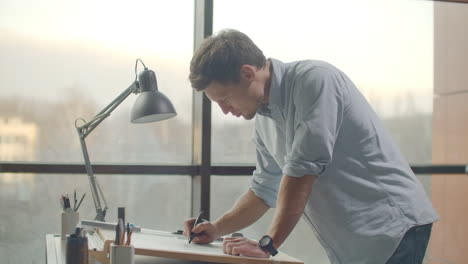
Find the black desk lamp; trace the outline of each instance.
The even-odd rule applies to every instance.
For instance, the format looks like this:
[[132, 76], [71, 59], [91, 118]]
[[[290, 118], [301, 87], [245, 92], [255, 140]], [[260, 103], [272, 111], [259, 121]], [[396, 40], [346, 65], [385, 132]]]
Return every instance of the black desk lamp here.
[[[85, 163], [86, 170], [88, 175], [97, 215], [94, 220], [105, 221], [105, 217], [108, 207], [103, 193], [93, 172], [86, 146], [85, 139], [102, 121], [110, 115], [112, 111], [132, 93], [140, 94], [135, 103], [131, 111], [131, 123], [144, 123], [165, 120], [173, 117], [177, 115], [174, 107], [169, 99], [165, 95], [158, 91], [156, 77], [154, 71], [148, 69], [140, 59], [137, 59], [135, 65], [135, 81], [122, 93], [92, 119], [89, 123], [80, 118], [75, 121], [75, 126], [79, 136]], [[144, 70], [137, 76], [137, 71], [138, 61], [144, 66]], [[76, 125], [78, 120], [82, 120], [85, 124], [80, 126]], [[101, 197], [104, 204], [103, 208], [101, 204]]]

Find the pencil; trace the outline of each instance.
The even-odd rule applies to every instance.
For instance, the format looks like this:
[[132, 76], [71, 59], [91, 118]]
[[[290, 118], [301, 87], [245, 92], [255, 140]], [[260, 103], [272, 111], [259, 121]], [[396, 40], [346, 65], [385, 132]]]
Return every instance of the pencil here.
[[86, 195], [86, 193], [84, 193], [84, 194], [80, 200], [80, 201], [76, 207], [75, 211], [79, 211], [78, 210], [83, 200]]

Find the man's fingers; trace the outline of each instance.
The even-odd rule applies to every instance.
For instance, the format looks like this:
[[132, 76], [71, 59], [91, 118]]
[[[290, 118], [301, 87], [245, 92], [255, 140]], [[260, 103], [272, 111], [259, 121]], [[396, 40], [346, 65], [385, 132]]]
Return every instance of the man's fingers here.
[[224, 253], [228, 254], [233, 255], [233, 249], [236, 248], [241, 247], [243, 242], [233, 242], [226, 244], [226, 246], [222, 248], [224, 248]]
[[192, 243], [197, 244], [203, 243], [203, 242], [200, 236], [196, 236], [192, 239]]
[[231, 255], [235, 255], [237, 256], [241, 255], [249, 257], [269, 258], [269, 255], [255, 245], [251, 244], [247, 242], [240, 242], [240, 243], [233, 246], [230, 253]]
[[232, 248], [231, 255], [239, 256], [241, 254], [242, 248], [241, 246], [235, 246]]
[[223, 253], [227, 254], [239, 256], [240, 255], [252, 257], [268, 258], [270, 256], [259, 248], [256, 241], [250, 240], [245, 238], [237, 237], [232, 238], [224, 238], [226, 239], [223, 243]]
[[233, 241], [240, 238], [241, 237], [224, 237], [223, 239], [223, 243], [231, 241]]
[[246, 240], [246, 238], [242, 237], [224, 237], [223, 239], [223, 243], [235, 242], [242, 241]]
[[[200, 223], [194, 227], [193, 227], [192, 232], [197, 233], [201, 233], [207, 230], [211, 227], [211, 223], [209, 222], [202, 222], [204, 223]], [[193, 223], [191, 224], [193, 225]]]
[[225, 239], [223, 242], [223, 249], [224, 253], [228, 254], [232, 254], [233, 247], [234, 248], [240, 246], [245, 243], [246, 243], [246, 239], [244, 238], [231, 238], [229, 239], [225, 238]]
[[192, 243], [199, 244], [203, 244], [210, 243], [211, 241], [209, 236], [205, 234], [200, 234], [202, 235], [198, 235], [193, 238]]
[[195, 221], [195, 218], [191, 218], [185, 221], [184, 222], [184, 228], [183, 235], [188, 237], [188, 235], [189, 237], [193, 227], [193, 225]]

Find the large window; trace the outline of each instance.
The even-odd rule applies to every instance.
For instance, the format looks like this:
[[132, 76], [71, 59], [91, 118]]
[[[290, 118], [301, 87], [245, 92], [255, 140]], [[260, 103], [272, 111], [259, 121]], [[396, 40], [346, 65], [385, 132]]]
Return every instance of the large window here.
[[130, 109], [137, 96], [130, 95], [87, 139], [91, 162], [156, 163], [172, 163], [187, 164], [191, 162], [191, 91], [188, 79], [188, 66], [193, 50], [193, 3], [184, 1], [159, 2], [155, 1], [49, 1], [3, 1], [0, 10], [0, 88], [0, 129], [4, 132], [0, 141], [0, 158], [8, 161], [79, 162], [83, 160], [74, 122], [78, 118], [89, 120], [129, 86], [135, 78], [134, 67], [136, 58], [141, 58], [148, 67], [156, 72], [159, 89], [171, 99], [178, 113], [178, 118], [156, 123], [136, 125], [130, 123]]
[[[131, 95], [86, 139], [92, 164], [111, 164], [107, 168], [118, 168], [119, 173], [97, 176], [109, 205], [106, 221], [115, 221], [117, 207], [126, 206], [129, 220], [145, 228], [172, 231], [181, 228], [182, 221], [200, 208], [209, 209], [212, 221], [226, 212], [249, 187], [249, 173], [243, 165], [253, 166], [255, 162], [255, 147], [251, 140], [254, 122], [223, 115], [216, 103], [212, 107], [212, 124], [203, 118], [209, 117], [196, 94], [193, 98], [188, 78], [189, 64], [193, 53], [194, 37], [226, 28], [233, 28], [247, 33], [267, 56], [287, 62], [305, 59], [323, 60], [334, 64], [351, 78], [379, 115], [411, 164], [454, 163], [454, 157], [463, 163], [462, 151], [452, 151], [463, 146], [453, 127], [463, 135], [459, 119], [465, 116], [458, 106], [464, 103], [459, 97], [463, 82], [464, 43], [463, 18], [467, 12], [457, 4], [410, 0], [367, 0], [215, 1], [212, 25], [210, 12], [212, 1], [208, 1], [206, 28], [200, 24], [201, 9], [196, 8], [193, 1], [154, 1], [150, 0], [122, 1], [59, 1], [5, 0], [0, 5], [0, 168], [3, 162], [24, 172], [31, 162], [35, 173], [7, 173], [0, 171], [0, 259], [7, 263], [32, 263], [44, 259], [44, 237], [46, 233], [59, 233], [60, 209], [58, 197], [75, 189], [81, 194], [87, 191], [87, 197], [80, 211], [81, 219], [92, 219], [96, 215], [86, 174], [76, 174], [71, 164], [84, 163], [74, 121], [81, 117], [88, 121], [133, 82], [135, 60], [140, 57], [148, 67], [156, 72], [159, 89], [171, 99], [178, 113], [177, 117], [163, 122], [135, 125], [130, 123], [130, 110], [137, 96]], [[429, 251], [428, 261], [450, 259], [443, 254], [454, 255], [447, 248], [456, 249], [459, 259], [463, 259], [463, 236], [456, 237], [464, 223], [445, 219], [459, 219], [460, 205], [455, 187], [463, 194], [463, 186], [457, 178], [437, 176], [433, 184], [431, 175], [418, 175], [428, 193], [432, 190], [435, 205], [444, 218], [433, 232], [436, 239], [436, 250]], [[281, 250], [309, 263], [328, 264], [328, 258], [306, 222], [301, 220]], [[264, 234], [274, 215], [273, 208], [256, 223], [241, 231], [249, 237], [257, 238]], [[155, 165], [170, 165], [167, 173], [160, 171], [151, 176], [140, 167], [132, 176], [125, 170], [135, 168], [134, 164]], [[46, 174], [38, 172], [51, 162], [66, 170], [64, 174]], [[211, 157], [199, 144], [207, 135], [211, 136]], [[450, 96], [458, 98], [454, 104], [448, 102]], [[211, 165], [228, 165], [209, 170]], [[192, 159], [192, 153], [203, 158]], [[198, 19], [194, 24], [194, 8]], [[158, 171], [162, 166], [150, 166]], [[226, 176], [235, 173], [244, 176]]]
[[[87, 193], [79, 210], [80, 219], [93, 220], [96, 214], [86, 175], [82, 174], [69, 174], [65, 175], [49, 174], [16, 174], [2, 173], [0, 177], [0, 258], [3, 263], [42, 263], [45, 259], [44, 252], [45, 244], [45, 234], [60, 234], [61, 218], [61, 212], [59, 200], [60, 195], [68, 193], [73, 199], [73, 191], [77, 191], [79, 198], [83, 193]], [[182, 220], [190, 217], [190, 176], [118, 175], [100, 175], [99, 180], [109, 206], [106, 218], [107, 222], [116, 222], [118, 207], [125, 207], [128, 220], [142, 227], [159, 230], [175, 231], [181, 228]]]
[[[194, 4], [189, 1], [102, 1], [6, 0], [0, 6], [0, 161], [55, 163], [84, 163], [74, 119], [82, 118], [88, 121], [126, 89], [135, 79], [134, 67], [136, 58], [141, 58], [147, 67], [155, 71], [159, 89], [171, 99], [178, 113], [178, 117], [166, 121], [136, 125], [130, 123], [130, 110], [137, 96], [131, 95], [102, 123], [86, 139], [91, 163], [132, 164], [190, 164], [192, 159], [192, 94], [188, 79], [188, 66], [193, 52]], [[45, 233], [60, 233], [60, 195], [67, 193], [72, 195], [74, 189], [87, 195], [80, 210], [80, 219], [93, 219], [96, 215], [87, 176], [83, 174], [18, 174], [0, 173], [0, 258], [2, 263], [43, 263]], [[116, 222], [117, 207], [126, 206], [129, 220], [146, 228], [171, 231], [181, 229], [182, 221], [190, 216], [191, 204], [191, 179], [189, 175], [178, 176], [150, 175], [97, 175], [109, 205], [106, 221]]]
[[[363, 93], [390, 130], [410, 162], [431, 162], [431, 129], [433, 86], [433, 4], [428, 2], [400, 0], [396, 1], [373, 1], [369, 0], [353, 1], [293, 1], [286, 3], [282, 1], [240, 1], [233, 2], [216, 2], [214, 6], [214, 32], [226, 28], [234, 28], [247, 34], [263, 51], [266, 57], [271, 57], [287, 62], [306, 59], [324, 60], [333, 64], [346, 73]], [[236, 156], [237, 162], [254, 162], [254, 146], [245, 142], [249, 140], [254, 121], [247, 122], [231, 116], [225, 116], [216, 104], [213, 110], [213, 161], [218, 163], [231, 162]], [[217, 142], [224, 142], [222, 138], [230, 138], [231, 144], [238, 147], [219, 147]], [[420, 131], [420, 133], [407, 133], [411, 131]], [[245, 19], [239, 19], [240, 14]]]

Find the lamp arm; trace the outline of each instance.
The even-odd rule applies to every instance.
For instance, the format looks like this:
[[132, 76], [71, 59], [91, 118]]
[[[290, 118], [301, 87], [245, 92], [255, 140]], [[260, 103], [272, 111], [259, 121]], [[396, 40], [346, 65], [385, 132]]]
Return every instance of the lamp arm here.
[[95, 220], [101, 221], [105, 221], [105, 216], [107, 208], [107, 204], [105, 202], [104, 207], [103, 209], [101, 206], [100, 195], [98, 191], [98, 185], [96, 177], [94, 175], [89, 158], [86, 145], [84, 136], [81, 133], [80, 129], [78, 127], [77, 129], [81, 145], [82, 150], [85, 163], [86, 172], [87, 172], [91, 190], [92, 195], [94, 204], [95, 205], [97, 216], [96, 214]]
[[[76, 127], [79, 137], [80, 141], [86, 169], [88, 176], [92, 194], [94, 203], [96, 210], [97, 216], [96, 214], [95, 220], [101, 221], [105, 221], [105, 217], [107, 209], [108, 209], [106, 200], [94, 174], [89, 157], [86, 144], [85, 139], [104, 119], [108, 117], [115, 108], [121, 103], [132, 93], [138, 93], [138, 83], [139, 82], [135, 81], [123, 92], [108, 105], [100, 112], [90, 121], [81, 126]], [[101, 197], [104, 204], [104, 208], [102, 207], [101, 202]]]
[[125, 90], [118, 96], [108, 105], [102, 110], [90, 121], [86, 123], [79, 127], [83, 132], [84, 137], [91, 133], [94, 128], [98, 126], [101, 122], [111, 114], [116, 107], [121, 103], [132, 93], [136, 93], [140, 92], [138, 90], [139, 86], [138, 81], [135, 81]]

